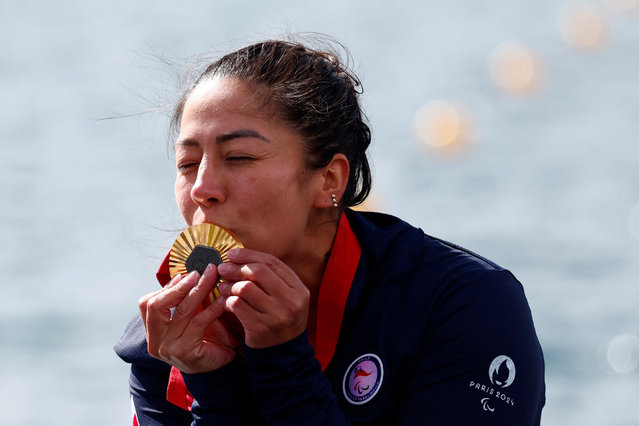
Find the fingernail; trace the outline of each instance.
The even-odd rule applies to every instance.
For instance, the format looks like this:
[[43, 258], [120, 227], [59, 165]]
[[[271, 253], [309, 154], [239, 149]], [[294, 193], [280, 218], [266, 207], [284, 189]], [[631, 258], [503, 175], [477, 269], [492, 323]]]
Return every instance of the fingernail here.
[[217, 287], [220, 294], [222, 294], [227, 290], [228, 286], [229, 286], [227, 282], [223, 281], [219, 283]]
[[227, 254], [229, 256], [234, 256], [238, 254], [239, 254], [240, 250], [239, 248], [235, 248], [230, 250], [229, 250]]
[[182, 278], [182, 275], [179, 273], [173, 277], [164, 287], [166, 289], [170, 288], [177, 284]]
[[204, 271], [203, 275], [208, 275], [212, 273], [213, 271], [213, 263], [209, 263], [206, 267]]
[[220, 263], [222, 264], [218, 265], [218, 272], [222, 273], [224, 272], [228, 272], [229, 265], [225, 263]]

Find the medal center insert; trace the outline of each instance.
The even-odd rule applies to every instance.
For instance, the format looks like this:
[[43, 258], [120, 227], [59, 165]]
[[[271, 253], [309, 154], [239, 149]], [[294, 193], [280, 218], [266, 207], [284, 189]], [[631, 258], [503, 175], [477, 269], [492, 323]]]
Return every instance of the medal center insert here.
[[216, 266], [222, 263], [222, 258], [219, 251], [215, 248], [202, 245], [196, 245], [186, 260], [185, 265], [186, 268], [189, 273], [195, 270], [201, 275], [205, 272], [204, 271], [209, 263], [215, 264]]

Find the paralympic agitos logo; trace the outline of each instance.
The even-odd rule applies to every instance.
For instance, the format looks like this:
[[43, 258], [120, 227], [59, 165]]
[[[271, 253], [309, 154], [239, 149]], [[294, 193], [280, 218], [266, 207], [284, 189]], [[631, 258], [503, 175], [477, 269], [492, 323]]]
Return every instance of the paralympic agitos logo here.
[[474, 389], [483, 393], [488, 396], [481, 400], [484, 411], [489, 411], [493, 412], [495, 409], [490, 398], [494, 398], [514, 407], [515, 402], [511, 395], [508, 395], [502, 390], [512, 385], [515, 380], [516, 372], [515, 364], [511, 358], [505, 355], [499, 355], [493, 359], [488, 368], [488, 377], [492, 386], [484, 384], [480, 380], [479, 382], [473, 381], [469, 381], [469, 388]]
[[343, 384], [343, 389], [344, 395], [348, 402], [355, 405], [360, 405], [365, 403], [375, 396], [381, 386], [383, 378], [383, 366], [380, 358], [374, 354], [366, 354], [359, 357], [349, 366], [344, 377]]

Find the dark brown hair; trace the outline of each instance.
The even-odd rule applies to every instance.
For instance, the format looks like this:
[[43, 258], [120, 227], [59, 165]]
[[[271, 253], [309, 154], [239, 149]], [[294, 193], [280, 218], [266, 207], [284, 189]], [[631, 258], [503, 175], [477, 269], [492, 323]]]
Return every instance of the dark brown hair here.
[[350, 167], [349, 181], [340, 203], [346, 207], [358, 205], [364, 201], [370, 192], [372, 180], [366, 152], [371, 140], [371, 133], [360, 107], [358, 98], [361, 93], [361, 84], [357, 77], [342, 63], [336, 53], [322, 50], [315, 50], [296, 42], [270, 40], [248, 46], [226, 55], [208, 66], [176, 104], [171, 122], [174, 129], [178, 129], [186, 100], [195, 87], [201, 82], [217, 76], [237, 78], [252, 86], [269, 102], [275, 107], [276, 115], [294, 128], [304, 138], [307, 155], [306, 162], [308, 167], [315, 169], [325, 167], [338, 152], [347, 156]]

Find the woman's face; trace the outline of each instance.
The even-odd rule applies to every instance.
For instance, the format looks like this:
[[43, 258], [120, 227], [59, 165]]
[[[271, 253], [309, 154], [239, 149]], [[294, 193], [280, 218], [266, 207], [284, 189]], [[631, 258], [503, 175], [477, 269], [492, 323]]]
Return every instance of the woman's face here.
[[178, 207], [189, 226], [206, 222], [218, 224], [232, 231], [246, 247], [265, 252], [284, 259], [295, 251], [309, 229], [315, 209], [314, 205], [321, 185], [320, 172], [309, 170], [305, 165], [302, 139], [297, 133], [270, 112], [244, 82], [230, 78], [216, 78], [199, 84], [189, 96], [184, 106], [178, 139], [175, 146], [177, 173], [175, 184], [175, 193]]

